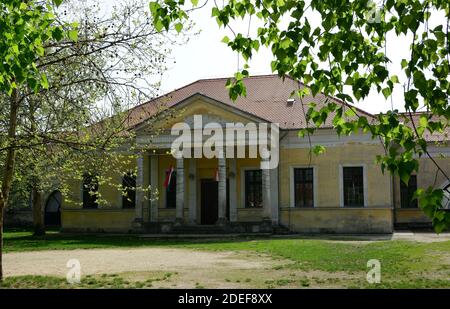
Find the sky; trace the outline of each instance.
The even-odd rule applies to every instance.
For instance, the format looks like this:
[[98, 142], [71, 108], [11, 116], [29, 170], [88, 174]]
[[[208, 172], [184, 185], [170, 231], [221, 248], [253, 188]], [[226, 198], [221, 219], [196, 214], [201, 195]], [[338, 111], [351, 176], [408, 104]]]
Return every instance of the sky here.
[[[208, 1], [207, 6], [190, 13], [190, 19], [195, 23], [193, 31], [200, 33], [192, 36], [186, 44], [171, 46], [173, 52], [170, 56], [174, 61], [162, 78], [161, 93], [167, 93], [197, 80], [206, 78], [231, 77], [237, 71], [243, 67], [244, 61], [224, 43], [220, 41], [226, 35], [233, 38], [232, 32], [227, 29], [219, 28], [215, 20], [211, 15], [211, 8], [215, 1]], [[403, 111], [403, 86], [406, 82], [406, 78], [401, 69], [400, 64], [402, 59], [409, 59], [410, 55], [409, 47], [411, 42], [411, 37], [402, 36], [398, 37], [391, 34], [387, 39], [387, 55], [391, 62], [387, 66], [391, 74], [398, 75], [400, 82], [394, 89], [392, 98], [385, 99], [383, 95], [377, 93], [374, 88], [366, 99], [356, 102], [356, 106], [372, 113], [384, 112], [393, 108]], [[251, 75], [272, 74], [270, 63], [274, 59], [270, 51], [262, 46], [249, 63], [250, 67], [249, 71]], [[247, 18], [242, 21], [233, 22], [231, 26], [235, 32], [254, 34], [260, 25], [257, 20], [251, 20], [251, 24]], [[308, 17], [312, 27], [318, 25], [321, 21], [320, 16], [309, 13]], [[430, 28], [438, 24], [442, 24], [444, 19], [439, 16], [430, 22]], [[101, 0], [107, 11], [113, 2]], [[200, 0], [199, 4], [201, 5], [206, 0]], [[218, 0], [219, 5], [223, 2]], [[284, 25], [289, 22], [285, 20]]]
[[[209, 5], [191, 14], [191, 20], [195, 22], [194, 29], [201, 32], [197, 35], [192, 37], [188, 43], [182, 46], [174, 46], [172, 56], [176, 61], [163, 76], [161, 88], [164, 92], [169, 92], [202, 78], [228, 77], [232, 76], [240, 66], [241, 70], [244, 63], [241, 57], [238, 62], [238, 55], [220, 40], [226, 35], [232, 38], [233, 34], [227, 29], [219, 28], [214, 18], [211, 17], [211, 7]], [[403, 111], [402, 85], [398, 85], [394, 90], [393, 100], [386, 100], [383, 95], [372, 90], [368, 98], [355, 105], [371, 113], [385, 112], [393, 107]], [[408, 58], [410, 38], [404, 37], [388, 37], [387, 53], [392, 62], [389, 66], [390, 70], [399, 76], [400, 80], [404, 77], [400, 69], [401, 59]], [[270, 64], [273, 58], [270, 50], [262, 47], [249, 63], [250, 67], [249, 71], [251, 75], [272, 74]], [[248, 32], [248, 18], [241, 22], [234, 22], [233, 29], [244, 34]], [[250, 33], [254, 33], [259, 25], [253, 20], [250, 27]], [[319, 16], [311, 16], [312, 24], [320, 22]]]

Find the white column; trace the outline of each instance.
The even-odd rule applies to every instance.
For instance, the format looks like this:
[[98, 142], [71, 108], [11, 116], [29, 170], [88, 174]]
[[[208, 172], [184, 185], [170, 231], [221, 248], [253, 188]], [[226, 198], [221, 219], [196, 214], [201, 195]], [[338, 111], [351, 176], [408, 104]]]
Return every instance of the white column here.
[[272, 220], [273, 224], [277, 225], [279, 220], [279, 209], [278, 200], [279, 202], [278, 191], [279, 188], [278, 183], [278, 168], [275, 168], [270, 170], [271, 185], [271, 198]]
[[158, 206], [159, 202], [157, 193], [158, 187], [158, 178], [159, 164], [158, 156], [156, 155], [151, 155], [150, 158], [150, 181], [151, 189], [150, 196], [151, 200], [150, 205], [150, 221], [152, 222], [156, 222], [157, 220], [157, 216]]
[[231, 160], [230, 167], [229, 187], [230, 193], [229, 191], [230, 212], [230, 221], [232, 222], [236, 222], [237, 220], [237, 161], [234, 157], [233, 159], [229, 159]]
[[184, 160], [183, 158], [175, 160], [177, 165], [176, 168], [177, 175], [176, 173], [176, 221], [180, 223], [184, 222], [183, 221], [184, 211]]
[[135, 216], [135, 221], [137, 221], [142, 222], [143, 218], [143, 209], [144, 197], [142, 189], [143, 188], [144, 178], [144, 158], [142, 154], [139, 154], [137, 158], [137, 165], [136, 186], [136, 195]]
[[195, 158], [191, 158], [190, 160], [189, 158], [189, 223], [194, 224], [198, 223], [197, 222], [197, 187], [196, 182], [197, 184], [196, 165], [196, 160]]
[[226, 159], [224, 158], [219, 158], [218, 161], [218, 172], [219, 176], [218, 189], [218, 223], [222, 223], [226, 222]]
[[262, 187], [263, 209], [263, 219], [267, 219], [272, 220], [271, 198], [271, 191], [270, 170], [268, 169], [262, 169]]

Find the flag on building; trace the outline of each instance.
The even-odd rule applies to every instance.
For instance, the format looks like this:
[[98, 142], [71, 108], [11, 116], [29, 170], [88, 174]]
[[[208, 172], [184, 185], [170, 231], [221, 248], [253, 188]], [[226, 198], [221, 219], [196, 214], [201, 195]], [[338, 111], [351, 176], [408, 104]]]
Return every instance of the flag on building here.
[[166, 171], [166, 177], [164, 183], [164, 187], [167, 188], [171, 185], [170, 184], [173, 174], [174, 170], [173, 166], [169, 166], [171, 167], [167, 170]]

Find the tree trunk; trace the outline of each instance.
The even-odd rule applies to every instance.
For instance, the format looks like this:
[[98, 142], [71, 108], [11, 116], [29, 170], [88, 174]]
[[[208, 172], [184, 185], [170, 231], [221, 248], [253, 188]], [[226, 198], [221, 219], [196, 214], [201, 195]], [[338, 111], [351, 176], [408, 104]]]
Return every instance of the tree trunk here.
[[32, 190], [32, 202], [33, 220], [34, 232], [34, 236], [40, 236], [45, 235], [45, 228], [43, 220], [42, 207], [43, 202], [42, 191], [40, 191], [35, 185]]
[[2, 282], [3, 278], [2, 256], [3, 246], [3, 217], [4, 211], [4, 201], [1, 195], [0, 198], [0, 283]]
[[15, 156], [16, 152], [15, 149], [17, 121], [19, 105], [20, 101], [19, 96], [17, 89], [14, 89], [10, 98], [9, 122], [8, 125], [8, 141], [9, 147], [7, 151], [5, 163], [5, 167], [4, 172], [2, 176], [2, 186], [0, 194], [0, 240], [0, 283], [3, 279], [3, 266], [2, 262], [3, 246], [3, 216], [5, 208], [8, 202], [11, 186], [13, 179], [14, 174]]

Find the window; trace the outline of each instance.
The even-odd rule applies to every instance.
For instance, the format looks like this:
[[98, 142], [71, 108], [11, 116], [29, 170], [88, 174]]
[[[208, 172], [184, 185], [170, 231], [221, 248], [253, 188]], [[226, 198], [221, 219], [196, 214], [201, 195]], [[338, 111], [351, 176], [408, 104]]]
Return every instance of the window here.
[[448, 183], [445, 187], [444, 185], [443, 191], [444, 195], [442, 203], [442, 208], [448, 210], [450, 210], [450, 183]]
[[122, 207], [125, 208], [135, 208], [136, 200], [136, 176], [130, 172], [126, 174], [125, 174], [122, 179]]
[[294, 195], [295, 207], [314, 207], [314, 199], [313, 172], [313, 168], [294, 168]]
[[[173, 171], [171, 176], [170, 177], [170, 181], [166, 189], [166, 208], [176, 208], [176, 171]], [[165, 172], [168, 173], [169, 173], [169, 171]]]
[[364, 171], [363, 167], [343, 167], [343, 201], [345, 207], [364, 207]]
[[417, 190], [417, 176], [415, 175], [411, 175], [407, 186], [403, 181], [400, 181], [401, 206], [401, 208], [418, 208], [418, 203], [417, 199], [413, 199], [414, 192]]
[[245, 208], [251, 208], [262, 207], [262, 170], [245, 170]]
[[83, 198], [83, 208], [98, 208], [98, 204], [97, 200], [98, 196], [98, 180], [97, 176], [89, 174], [85, 174], [83, 178], [83, 186], [82, 190]]

